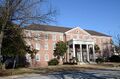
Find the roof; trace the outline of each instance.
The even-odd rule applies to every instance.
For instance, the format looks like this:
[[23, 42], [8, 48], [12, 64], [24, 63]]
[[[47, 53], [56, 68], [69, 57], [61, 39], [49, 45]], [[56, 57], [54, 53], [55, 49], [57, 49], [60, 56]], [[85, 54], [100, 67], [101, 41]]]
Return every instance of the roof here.
[[107, 35], [93, 30], [89, 30], [83, 29], [86, 31], [90, 34], [92, 35], [99, 36], [103, 36], [112, 37], [109, 35]]
[[[62, 27], [58, 26], [44, 25], [37, 24], [34, 24], [30, 25], [24, 28], [28, 30], [33, 30], [46, 31], [58, 32], [62, 32], [63, 33], [73, 28]], [[88, 30], [84, 29], [85, 31], [92, 35], [97, 36], [104, 36], [111, 37], [111, 36], [98, 32], [97, 32], [93, 30]]]
[[30, 25], [26, 27], [25, 28], [25, 29], [30, 30], [35, 30], [44, 31], [48, 31], [59, 32], [63, 32], [63, 33], [73, 28], [60, 27], [56, 26], [45, 25], [33, 24], [34, 25]]

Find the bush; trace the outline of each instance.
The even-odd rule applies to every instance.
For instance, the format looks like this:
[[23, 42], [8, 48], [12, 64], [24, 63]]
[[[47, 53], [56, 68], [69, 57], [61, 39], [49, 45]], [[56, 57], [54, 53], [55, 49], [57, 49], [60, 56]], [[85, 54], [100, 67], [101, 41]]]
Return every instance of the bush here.
[[73, 62], [64, 62], [63, 65], [77, 65], [77, 63]]
[[51, 59], [48, 63], [48, 65], [58, 65], [59, 63], [59, 61], [55, 58], [53, 59]]
[[104, 59], [102, 58], [97, 58], [96, 61], [97, 64], [103, 63], [104, 61]]
[[110, 57], [109, 60], [111, 62], [120, 62], [120, 56], [114, 55]]

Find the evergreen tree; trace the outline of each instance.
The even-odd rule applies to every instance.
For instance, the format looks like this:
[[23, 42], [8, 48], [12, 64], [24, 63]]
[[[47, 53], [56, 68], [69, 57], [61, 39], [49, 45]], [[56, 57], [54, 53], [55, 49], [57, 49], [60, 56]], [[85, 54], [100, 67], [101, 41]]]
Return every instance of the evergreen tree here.
[[58, 58], [59, 60], [61, 56], [62, 57], [63, 57], [67, 50], [67, 44], [65, 42], [61, 41], [60, 41], [56, 43], [56, 47], [54, 51], [54, 56]]

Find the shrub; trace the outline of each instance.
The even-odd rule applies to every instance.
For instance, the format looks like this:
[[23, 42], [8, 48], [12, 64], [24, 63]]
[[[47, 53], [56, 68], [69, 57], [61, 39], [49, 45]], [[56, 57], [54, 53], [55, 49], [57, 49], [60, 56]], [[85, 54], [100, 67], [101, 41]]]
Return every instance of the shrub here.
[[96, 61], [97, 64], [103, 63], [104, 61], [104, 59], [102, 58], [97, 58]]
[[73, 62], [64, 62], [63, 65], [77, 65], [77, 63]]
[[110, 57], [109, 60], [111, 62], [120, 62], [120, 56], [114, 55]]
[[55, 58], [53, 59], [51, 59], [48, 63], [48, 65], [58, 65], [59, 63], [59, 61]]

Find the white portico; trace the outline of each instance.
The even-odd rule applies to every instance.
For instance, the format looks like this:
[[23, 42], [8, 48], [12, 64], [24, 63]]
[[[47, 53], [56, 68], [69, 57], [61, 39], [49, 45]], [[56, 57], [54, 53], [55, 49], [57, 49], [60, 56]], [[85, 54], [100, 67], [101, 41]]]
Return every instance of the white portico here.
[[70, 62], [70, 61], [73, 57], [76, 58], [77, 58], [78, 62], [84, 63], [82, 62], [87, 63], [88, 62], [95, 61], [95, 55], [94, 42], [91, 40], [81, 40], [73, 39], [69, 41], [68, 44], [68, 54], [67, 58], [68, 60], [66, 61]]

